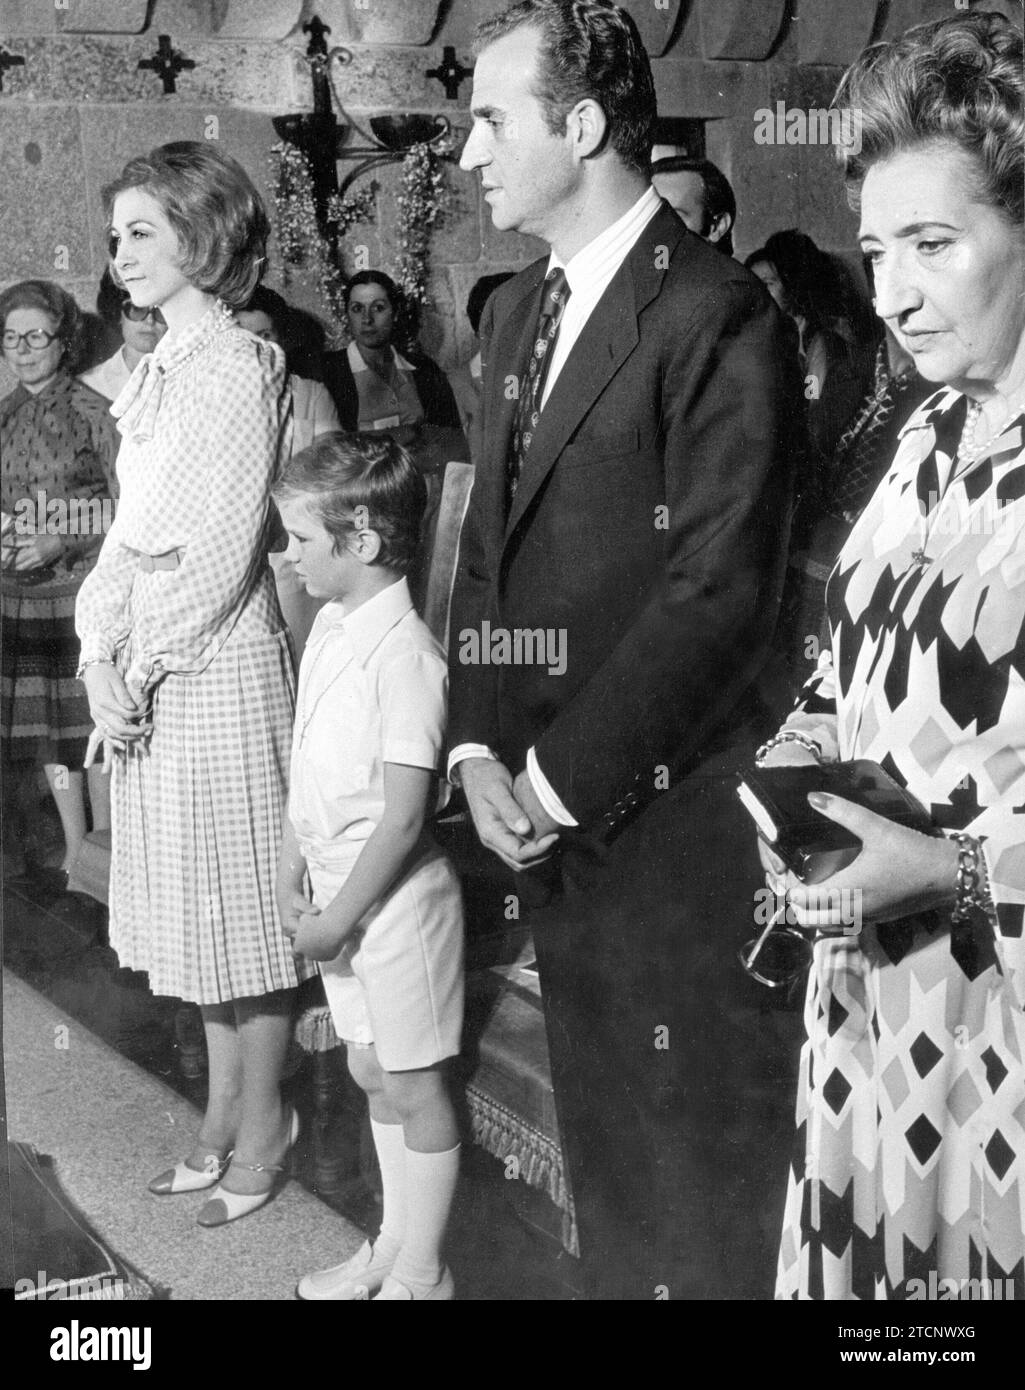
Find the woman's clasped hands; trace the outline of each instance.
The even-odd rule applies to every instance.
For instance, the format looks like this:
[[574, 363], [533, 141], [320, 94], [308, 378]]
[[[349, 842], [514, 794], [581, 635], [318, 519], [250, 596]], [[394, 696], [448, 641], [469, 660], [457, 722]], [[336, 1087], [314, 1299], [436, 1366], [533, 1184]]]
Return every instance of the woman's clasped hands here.
[[144, 741], [152, 734], [151, 693], [126, 683], [113, 663], [97, 662], [86, 666], [82, 674], [88, 697], [91, 716], [96, 726], [90, 736], [83, 767], [90, 768], [102, 746], [103, 752], [103, 771], [110, 771], [113, 751], [125, 751], [130, 744]]
[[42, 532], [34, 532], [26, 535], [5, 534], [0, 552], [0, 567], [18, 573], [29, 572], [52, 565], [61, 557], [64, 543], [59, 535]]
[[[779, 897], [785, 896], [791, 918], [804, 929], [851, 933], [852, 915], [857, 925], [873, 921], [885, 922], [932, 909], [950, 910], [954, 902], [959, 850], [953, 841], [905, 827], [840, 797], [817, 792], [809, 794], [809, 804], [822, 815], [846, 828], [862, 842], [861, 852], [847, 867], [816, 884], [803, 884], [761, 838], [758, 847], [768, 886]], [[774, 748], [764, 762], [766, 766], [798, 765], [817, 761], [792, 741]]]

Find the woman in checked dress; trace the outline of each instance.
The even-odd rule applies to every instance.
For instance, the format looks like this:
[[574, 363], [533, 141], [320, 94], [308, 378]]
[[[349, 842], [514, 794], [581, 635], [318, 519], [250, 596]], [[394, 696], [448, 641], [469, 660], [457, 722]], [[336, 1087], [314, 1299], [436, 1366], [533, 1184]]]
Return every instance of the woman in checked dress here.
[[264, 1203], [295, 1134], [295, 1116], [284, 1113], [279, 1088], [295, 986], [302, 975], [278, 926], [273, 888], [289, 753], [294, 690], [287, 637], [266, 558], [270, 486], [287, 451], [291, 422], [284, 357], [278, 348], [240, 330], [231, 308], [247, 301], [260, 277], [269, 225], [258, 195], [241, 166], [209, 145], [181, 141], [132, 160], [104, 194], [114, 268], [136, 305], [161, 309], [168, 334], [138, 366], [112, 407], [123, 441], [117, 463], [122, 501], [94, 571], [81, 591], [75, 620], [82, 646], [80, 671], [112, 778], [113, 845], [110, 896], [110, 938], [123, 966], [146, 971], [153, 991], [198, 1003], [203, 1015], [209, 1058], [209, 1101], [197, 1140], [187, 1157], [150, 1184], [161, 1195], [219, 1186], [198, 1215], [202, 1225], [220, 1225]]

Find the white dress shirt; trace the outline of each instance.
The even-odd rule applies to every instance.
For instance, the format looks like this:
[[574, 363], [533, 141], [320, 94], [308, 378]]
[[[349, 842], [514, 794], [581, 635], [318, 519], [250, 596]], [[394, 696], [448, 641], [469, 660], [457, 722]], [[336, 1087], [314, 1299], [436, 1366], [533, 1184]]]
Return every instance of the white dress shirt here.
[[[552, 250], [547, 270], [562, 267], [571, 292], [561, 319], [541, 402], [542, 411], [547, 402], [556, 380], [592, 313], [649, 222], [661, 206], [661, 199], [651, 185], [630, 209], [565, 263]], [[529, 748], [526, 757], [526, 770], [533, 789], [546, 813], [559, 824], [570, 827], [579, 824], [561, 801], [541, 769], [534, 748]], [[498, 760], [497, 754], [485, 745], [464, 743], [452, 750], [448, 762], [449, 781], [453, 781], [456, 764], [474, 756]]]
[[[436, 771], [444, 738], [447, 692], [447, 666], [440, 647], [414, 610], [406, 579], [402, 577], [348, 614], [340, 601], [329, 601], [316, 616], [300, 668], [293, 739], [288, 814], [305, 854], [329, 864], [335, 849], [341, 854], [347, 841], [365, 842], [382, 819], [385, 809], [384, 776], [387, 761]], [[439, 808], [445, 804], [447, 788], [439, 794]], [[351, 857], [341, 861], [351, 868]]]

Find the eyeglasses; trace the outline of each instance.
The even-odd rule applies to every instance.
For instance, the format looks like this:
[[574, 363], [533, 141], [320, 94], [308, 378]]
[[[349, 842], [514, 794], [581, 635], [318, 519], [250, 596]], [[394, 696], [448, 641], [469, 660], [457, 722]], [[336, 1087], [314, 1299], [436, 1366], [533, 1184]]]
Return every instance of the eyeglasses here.
[[141, 322], [149, 320], [155, 325], [166, 326], [166, 322], [160, 310], [153, 306], [148, 307], [135, 305], [131, 299], [127, 297], [122, 300], [121, 311], [126, 318], [133, 322]]
[[23, 341], [31, 348], [39, 350], [45, 349], [61, 335], [38, 329], [19, 334], [11, 330], [4, 330], [2, 337], [2, 345], [4, 350], [17, 351]]
[[807, 970], [813, 954], [812, 942], [807, 935], [789, 925], [779, 926], [786, 916], [788, 905], [784, 898], [783, 905], [773, 914], [760, 937], [747, 943], [738, 954], [738, 960], [744, 969], [753, 979], [771, 989], [781, 989], [795, 984]]

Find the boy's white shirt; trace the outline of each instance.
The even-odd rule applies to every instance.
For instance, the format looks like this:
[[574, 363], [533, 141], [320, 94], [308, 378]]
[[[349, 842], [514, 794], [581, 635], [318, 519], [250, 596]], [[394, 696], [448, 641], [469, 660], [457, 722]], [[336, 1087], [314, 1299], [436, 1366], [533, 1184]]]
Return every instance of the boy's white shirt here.
[[[318, 612], [301, 662], [292, 752], [289, 815], [301, 843], [315, 843], [328, 853], [331, 841], [358, 842], [369, 838], [384, 811], [383, 769], [385, 761], [438, 770], [444, 740], [447, 709], [447, 667], [442, 650], [416, 612], [404, 577], [347, 614], [342, 603], [332, 600]], [[442, 781], [441, 806], [447, 801], [448, 785]]]

